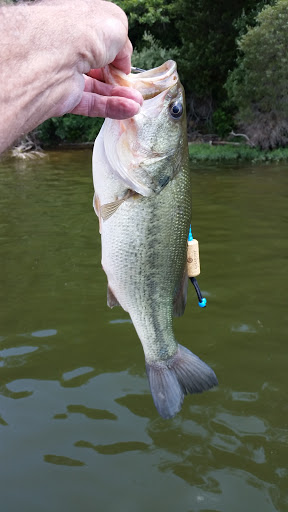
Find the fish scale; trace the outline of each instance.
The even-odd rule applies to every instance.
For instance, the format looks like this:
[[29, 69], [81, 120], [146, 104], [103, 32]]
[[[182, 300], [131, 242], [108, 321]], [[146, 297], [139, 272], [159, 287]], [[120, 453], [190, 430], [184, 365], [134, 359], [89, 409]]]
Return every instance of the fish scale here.
[[[117, 298], [124, 308], [129, 313], [143, 345], [146, 359], [150, 361], [157, 360], [160, 354], [165, 354], [166, 358], [176, 353], [178, 345], [174, 338], [172, 329], [173, 301], [174, 293], [183, 275], [186, 262], [185, 251], [190, 219], [189, 175], [188, 171], [179, 174], [160, 194], [152, 198], [144, 198], [129, 204], [123, 204], [111, 219], [107, 220], [107, 225], [102, 237], [103, 245], [114, 239], [113, 247], [103, 258], [102, 263], [112, 290], [117, 290]], [[177, 214], [177, 204], [181, 204], [182, 215]], [[172, 234], [173, 244], [169, 243]]]

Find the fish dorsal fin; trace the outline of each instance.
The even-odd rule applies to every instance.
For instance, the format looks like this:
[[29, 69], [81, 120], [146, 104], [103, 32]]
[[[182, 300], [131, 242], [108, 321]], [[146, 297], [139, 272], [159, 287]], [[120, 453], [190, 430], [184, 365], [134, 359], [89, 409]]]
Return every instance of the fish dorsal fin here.
[[112, 308], [116, 306], [120, 306], [120, 304], [116, 298], [109, 285], [108, 283], [107, 292], [107, 303], [108, 307]]
[[117, 210], [124, 201], [126, 199], [120, 199], [122, 200], [117, 200], [113, 202], [105, 204], [100, 208], [101, 217], [103, 220], [104, 221], [110, 218]]

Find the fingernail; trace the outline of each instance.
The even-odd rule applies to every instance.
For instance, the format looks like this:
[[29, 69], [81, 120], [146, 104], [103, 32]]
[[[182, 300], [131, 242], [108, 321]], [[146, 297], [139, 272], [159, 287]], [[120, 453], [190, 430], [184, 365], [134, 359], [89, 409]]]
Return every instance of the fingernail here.
[[140, 98], [140, 105], [143, 105], [144, 100], [143, 96], [139, 93], [140, 97], [139, 100]]
[[143, 97], [140, 92], [139, 92], [135, 90], [134, 93], [135, 91], [134, 101], [141, 105], [142, 105], [144, 100]]
[[137, 102], [138, 109], [136, 113], [134, 114], [136, 115], [140, 112], [141, 108], [141, 105], [138, 103]]

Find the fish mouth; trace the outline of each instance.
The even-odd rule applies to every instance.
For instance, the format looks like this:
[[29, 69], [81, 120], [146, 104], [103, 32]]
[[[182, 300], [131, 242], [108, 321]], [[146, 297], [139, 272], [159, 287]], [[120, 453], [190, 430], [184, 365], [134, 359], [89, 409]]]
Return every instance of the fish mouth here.
[[[142, 72], [140, 76], [138, 74], [138, 82], [135, 81], [136, 86], [137, 90], [142, 93], [144, 100], [152, 98], [169, 89], [176, 84], [178, 80], [177, 67], [175, 61], [169, 60], [160, 66], [156, 68]], [[135, 80], [135, 75], [132, 75]]]
[[[137, 83], [137, 81], [151, 82], [152, 81], [157, 84], [166, 80], [172, 78], [172, 80], [177, 80], [178, 76], [176, 76], [177, 72], [177, 67], [176, 62], [172, 60], [169, 60], [157, 67], [149, 70], [144, 70], [139, 74], [129, 74], [129, 79], [133, 82]], [[175, 73], [175, 77], [172, 77], [173, 73]]]
[[172, 60], [168, 60], [160, 66], [140, 73], [135, 75], [131, 73], [127, 76], [123, 72], [111, 65], [105, 67], [104, 74], [105, 82], [114, 85], [128, 86], [134, 88], [140, 92], [145, 100], [152, 98], [169, 89], [178, 83], [179, 81], [176, 62]]

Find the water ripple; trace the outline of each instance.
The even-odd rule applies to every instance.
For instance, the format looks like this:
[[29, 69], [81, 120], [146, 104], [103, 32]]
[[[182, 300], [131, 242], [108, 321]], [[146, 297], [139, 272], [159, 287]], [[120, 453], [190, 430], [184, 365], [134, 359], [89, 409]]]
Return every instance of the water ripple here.
[[95, 451], [100, 454], [107, 455], [115, 455], [133, 451], [145, 451], [149, 449], [149, 445], [145, 443], [136, 441], [120, 442], [104, 445], [93, 445], [92, 443], [83, 441], [77, 441], [74, 446], [84, 448], [89, 448]]
[[31, 335], [34, 337], [40, 338], [44, 337], [48, 337], [53, 336], [57, 334], [57, 330], [55, 329], [44, 329], [46, 330], [41, 330], [32, 332]]
[[44, 455], [44, 460], [45, 462], [57, 465], [61, 465], [73, 467], [74, 466], [85, 466], [85, 463], [81, 461], [64, 456], [51, 455], [47, 454], [48, 455]]
[[81, 376], [94, 371], [94, 368], [90, 367], [80, 367], [65, 373], [62, 375], [62, 379], [65, 381], [69, 381], [73, 379], [77, 378]]
[[21, 346], [19, 347], [13, 347], [1, 350], [0, 351], [0, 357], [6, 358], [15, 356], [19, 356], [34, 352], [34, 351], [38, 350], [38, 347], [28, 346]]

